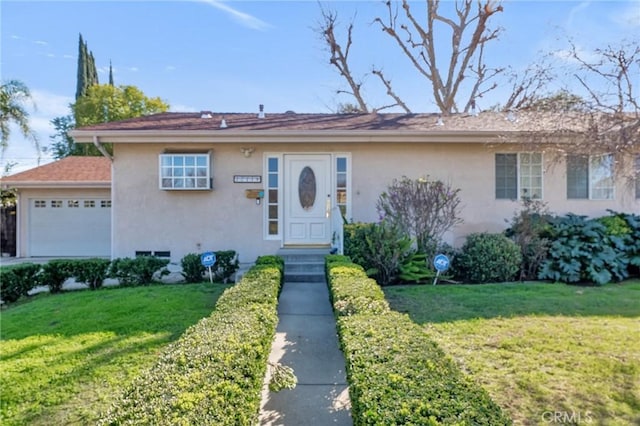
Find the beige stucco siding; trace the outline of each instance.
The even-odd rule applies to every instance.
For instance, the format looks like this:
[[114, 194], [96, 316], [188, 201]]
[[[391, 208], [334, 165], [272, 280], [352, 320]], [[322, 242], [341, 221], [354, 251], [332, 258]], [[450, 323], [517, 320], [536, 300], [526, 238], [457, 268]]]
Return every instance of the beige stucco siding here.
[[237, 184], [232, 182], [234, 174], [251, 174], [262, 175], [262, 155], [256, 153], [247, 159], [240, 152], [238, 146], [205, 145], [181, 146], [180, 152], [210, 150], [214, 190], [196, 191], [169, 191], [159, 189], [159, 155], [176, 146], [152, 145], [117, 145], [115, 151], [113, 189], [114, 205], [113, 230], [114, 234], [113, 257], [133, 257], [136, 251], [171, 251], [172, 260], [179, 261], [185, 254], [213, 250], [236, 250], [239, 254], [241, 262], [253, 262], [257, 255], [276, 252], [280, 242], [264, 240], [262, 223], [263, 211], [253, 200], [245, 198], [245, 189], [262, 188], [262, 184]]
[[[457, 245], [462, 244], [466, 235], [472, 232], [498, 232], [504, 230], [516, 212], [521, 209], [522, 204], [517, 201], [495, 198], [495, 153], [508, 153], [519, 152], [516, 148], [507, 145], [495, 147], [479, 144], [401, 144], [390, 147], [384, 144], [351, 145], [353, 169], [353, 219], [357, 221], [378, 221], [375, 202], [382, 191], [395, 179], [405, 176], [413, 179], [428, 176], [432, 179], [439, 179], [460, 190], [462, 224], [458, 225], [447, 237], [449, 243]], [[607, 210], [640, 213], [640, 200], [636, 199], [631, 185], [618, 182], [615, 188], [615, 200], [568, 200], [566, 196], [566, 163], [544, 155], [543, 200], [551, 213], [560, 214], [574, 213], [593, 217], [607, 215]]]
[[[247, 142], [247, 144], [115, 144], [113, 170], [113, 257], [131, 257], [138, 251], [171, 251], [172, 260], [179, 261], [186, 253], [232, 249], [239, 253], [241, 262], [253, 262], [258, 255], [275, 253], [281, 245], [280, 240], [266, 240], [263, 222], [265, 206], [245, 197], [245, 189], [265, 188], [266, 182], [259, 184], [233, 184], [233, 175], [264, 175], [265, 154], [296, 153], [347, 153], [351, 158], [350, 221], [378, 221], [375, 205], [379, 196], [393, 180], [405, 176], [413, 179], [423, 176], [442, 180], [460, 189], [462, 223], [447, 236], [448, 243], [460, 245], [468, 233], [486, 231], [494, 232], [503, 230], [520, 206], [520, 202], [495, 199], [495, 152], [517, 152], [507, 145], [492, 147], [479, 143], [286, 143], [274, 144]], [[557, 214], [574, 213], [595, 216], [606, 214], [607, 209], [640, 213], [640, 204], [629, 186], [617, 184], [615, 200], [566, 200], [566, 164], [545, 157], [544, 199], [550, 211]], [[158, 156], [168, 150], [175, 152], [211, 151], [213, 191], [169, 191], [158, 189]], [[243, 145], [256, 150], [248, 159], [239, 151]]]

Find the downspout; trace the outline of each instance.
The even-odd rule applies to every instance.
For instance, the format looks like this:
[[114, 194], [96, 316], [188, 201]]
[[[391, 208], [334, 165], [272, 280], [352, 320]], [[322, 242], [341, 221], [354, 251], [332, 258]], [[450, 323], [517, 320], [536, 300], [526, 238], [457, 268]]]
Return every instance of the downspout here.
[[113, 166], [113, 158], [107, 151], [103, 145], [101, 144], [97, 135], [93, 135], [93, 143], [94, 145], [104, 157], [108, 158], [111, 162], [111, 174], [110, 197], [112, 206], [110, 214], [110, 234], [110, 256], [111, 260], [115, 259], [114, 255], [115, 241], [115, 229], [114, 225], [115, 221], [115, 212], [114, 193], [114, 187], [113, 183], [114, 179]]
[[108, 158], [112, 163], [113, 161], [113, 157], [107, 152], [105, 148], [99, 141], [99, 140], [98, 136], [94, 135], [93, 138], [93, 143], [94, 145], [104, 157]]

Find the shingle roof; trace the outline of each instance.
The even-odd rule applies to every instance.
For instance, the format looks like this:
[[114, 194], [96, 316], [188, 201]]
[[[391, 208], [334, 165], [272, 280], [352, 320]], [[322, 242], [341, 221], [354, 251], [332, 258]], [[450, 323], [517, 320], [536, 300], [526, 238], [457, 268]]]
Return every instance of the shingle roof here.
[[84, 186], [90, 185], [101, 186], [108, 186], [111, 182], [111, 164], [110, 160], [104, 157], [78, 156], [70, 156], [60, 160], [2, 178], [0, 182], [3, 185], [8, 185], [17, 187], [24, 186], [35, 186], [39, 185]]
[[[80, 132], [141, 131], [207, 131], [218, 132], [241, 131], [389, 131], [436, 131], [440, 132], [471, 131], [503, 132], [541, 130], [552, 124], [555, 131], [560, 125], [565, 130], [577, 130], [577, 125], [585, 122], [572, 119], [565, 114], [520, 113], [516, 115], [494, 112], [484, 112], [478, 115], [458, 114], [442, 117], [442, 122], [438, 124], [439, 114], [329, 114], [267, 113], [265, 118], [258, 118], [257, 113], [215, 113], [211, 112], [185, 113], [168, 112], [115, 122], [104, 123], [80, 128]], [[226, 127], [220, 126], [224, 119]]]

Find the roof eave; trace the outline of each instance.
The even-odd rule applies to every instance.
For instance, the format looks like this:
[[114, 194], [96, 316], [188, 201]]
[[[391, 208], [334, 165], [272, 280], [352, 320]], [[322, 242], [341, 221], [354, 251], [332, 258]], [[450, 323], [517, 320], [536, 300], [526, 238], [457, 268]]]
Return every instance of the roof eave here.
[[341, 130], [334, 131], [316, 130], [265, 131], [257, 130], [246, 131], [224, 130], [75, 130], [70, 133], [77, 143], [93, 143], [95, 137], [106, 143], [165, 143], [188, 142], [211, 143], [245, 143], [249, 140], [254, 143], [298, 143], [302, 142], [341, 143], [378, 143], [401, 142], [424, 143], [481, 143], [494, 142], [506, 134], [514, 135], [528, 133], [519, 131], [500, 132], [496, 131], [438, 130], [412, 130], [408, 131], [386, 130], [369, 130], [365, 131]]
[[4, 189], [14, 188], [17, 189], [111, 189], [111, 182], [99, 181], [85, 181], [81, 182], [71, 181], [0, 181], [0, 186]]

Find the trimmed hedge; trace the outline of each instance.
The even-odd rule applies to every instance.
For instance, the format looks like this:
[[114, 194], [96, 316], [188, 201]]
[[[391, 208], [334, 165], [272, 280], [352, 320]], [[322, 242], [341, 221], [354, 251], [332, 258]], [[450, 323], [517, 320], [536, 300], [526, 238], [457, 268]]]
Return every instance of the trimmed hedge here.
[[[436, 344], [420, 326], [411, 321], [408, 316], [390, 310], [376, 281], [367, 278], [365, 273], [357, 265], [347, 266], [343, 259], [327, 259], [329, 285], [337, 321], [338, 333], [347, 364], [347, 373], [354, 425], [388, 425], [409, 424], [432, 425], [507, 425], [512, 423], [497, 404], [493, 402], [485, 390], [471, 380], [456, 365]], [[346, 302], [350, 308], [345, 310], [342, 306]]]
[[185, 331], [181, 338], [167, 347], [156, 364], [137, 378], [116, 401], [100, 421], [100, 425], [189, 425], [193, 424], [222, 425], [256, 425], [260, 404], [261, 392], [271, 346], [277, 323], [277, 298], [282, 278], [282, 269], [274, 265], [261, 265], [252, 267], [237, 285], [226, 290], [218, 300], [213, 313]]
[[30, 263], [0, 267], [0, 300], [5, 303], [11, 303], [16, 302], [21, 296], [27, 296], [28, 292], [38, 285], [38, 275], [41, 269], [41, 265]]
[[166, 267], [169, 263], [168, 259], [159, 258], [155, 256], [144, 255], [133, 258], [117, 258], [112, 261], [109, 271], [109, 277], [118, 279], [119, 284], [124, 287], [128, 286], [149, 285], [153, 282], [155, 274], [165, 275], [169, 273]]

